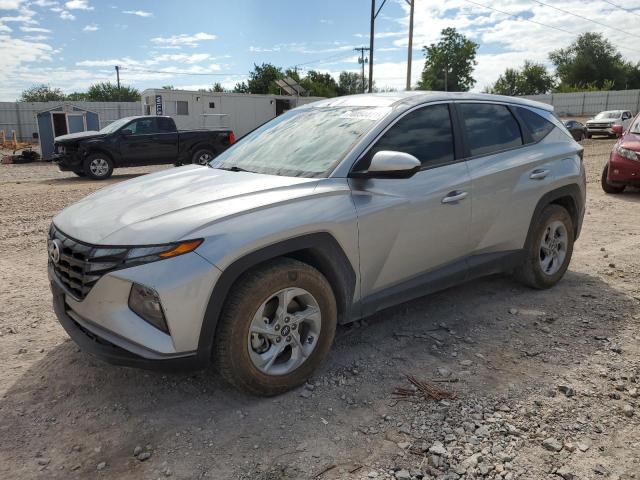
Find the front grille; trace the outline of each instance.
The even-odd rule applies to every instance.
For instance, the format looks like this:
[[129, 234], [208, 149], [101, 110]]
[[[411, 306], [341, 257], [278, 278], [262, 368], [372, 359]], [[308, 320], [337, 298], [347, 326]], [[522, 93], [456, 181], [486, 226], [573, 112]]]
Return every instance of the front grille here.
[[588, 127], [593, 128], [608, 128], [611, 126], [608, 124], [600, 123], [602, 124], [592, 123], [594, 124], [589, 124]]
[[54, 262], [49, 254], [49, 262], [56, 276], [71, 295], [77, 299], [84, 299], [96, 282], [104, 275], [123, 266], [128, 250], [127, 248], [119, 248], [96, 246], [74, 240], [52, 226], [49, 233], [49, 242], [57, 241], [60, 253], [58, 262]]

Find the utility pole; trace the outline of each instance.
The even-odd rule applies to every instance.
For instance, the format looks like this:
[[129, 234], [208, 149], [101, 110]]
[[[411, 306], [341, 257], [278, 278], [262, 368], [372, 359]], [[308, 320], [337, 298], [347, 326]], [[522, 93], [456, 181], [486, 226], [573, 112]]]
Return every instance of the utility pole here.
[[120, 88], [120, 66], [116, 65], [115, 68], [116, 73], [117, 77], [117, 83], [118, 91]]
[[[370, 60], [365, 57], [364, 54], [365, 50], [370, 52], [370, 48], [364, 47], [358, 47], [353, 50], [361, 53], [358, 59], [358, 63], [361, 64], [362, 70], [362, 93], [365, 93], [365, 82], [364, 67], [366, 63], [370, 64]], [[369, 84], [369, 92], [371, 92], [371, 78]]]
[[376, 12], [376, 1], [372, 0], [371, 3], [370, 31], [370, 40], [369, 49], [368, 49], [370, 53], [369, 58], [369, 79], [368, 92], [371, 93], [373, 86], [373, 60], [374, 42], [375, 30], [374, 26], [375, 24], [375, 20], [383, 7], [387, 0], [383, 0], [380, 6]]
[[415, 0], [405, 0], [409, 3], [410, 7], [409, 33], [408, 44], [407, 72], [406, 89], [407, 91], [411, 90], [411, 80], [412, 58], [413, 30], [414, 18], [414, 12]]
[[448, 65], [446, 65], [444, 71], [444, 91], [447, 92], [448, 90]]

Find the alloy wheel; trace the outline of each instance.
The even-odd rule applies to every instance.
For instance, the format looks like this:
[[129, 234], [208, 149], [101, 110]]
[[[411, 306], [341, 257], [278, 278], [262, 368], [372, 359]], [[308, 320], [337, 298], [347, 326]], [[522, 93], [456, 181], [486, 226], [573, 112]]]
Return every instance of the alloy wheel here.
[[318, 344], [322, 321], [321, 311], [317, 300], [306, 290], [294, 287], [281, 290], [271, 295], [267, 300], [262, 303], [255, 313], [249, 328], [247, 341], [249, 356], [254, 366], [263, 373], [269, 375], [287, 375], [302, 365], [313, 352]]
[[91, 173], [97, 177], [103, 177], [108, 173], [109, 169], [109, 165], [106, 159], [102, 158], [95, 158], [90, 162], [89, 167]]
[[542, 236], [540, 245], [539, 258], [541, 269], [547, 275], [553, 275], [559, 271], [563, 264], [567, 254], [568, 234], [564, 223], [556, 220], [550, 223], [545, 229]]

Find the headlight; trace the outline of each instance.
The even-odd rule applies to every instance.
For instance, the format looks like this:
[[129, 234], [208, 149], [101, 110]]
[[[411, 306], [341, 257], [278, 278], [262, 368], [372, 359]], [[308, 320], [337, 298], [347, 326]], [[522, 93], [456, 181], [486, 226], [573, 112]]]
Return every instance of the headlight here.
[[631, 160], [638, 161], [638, 154], [634, 151], [619, 146], [615, 148], [618, 155]]
[[194, 251], [203, 241], [203, 239], [197, 239], [182, 242], [156, 246], [144, 247], [133, 247], [128, 250], [125, 262], [128, 263], [147, 262], [169, 258], [170, 258]]
[[128, 303], [130, 309], [147, 322], [164, 332], [169, 333], [162, 307], [158, 294], [154, 289], [140, 284], [134, 283], [131, 288]]

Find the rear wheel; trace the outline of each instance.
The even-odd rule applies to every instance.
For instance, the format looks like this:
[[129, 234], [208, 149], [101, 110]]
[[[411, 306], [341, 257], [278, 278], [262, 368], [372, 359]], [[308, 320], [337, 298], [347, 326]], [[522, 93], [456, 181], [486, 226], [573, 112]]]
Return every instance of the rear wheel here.
[[618, 194], [623, 192], [625, 188], [625, 185], [613, 185], [608, 182], [608, 163], [604, 168], [602, 173], [601, 180], [601, 186], [605, 193], [612, 194]]
[[214, 359], [224, 379], [233, 385], [252, 394], [269, 396], [282, 393], [304, 383], [327, 356], [334, 338], [337, 318], [336, 304], [332, 289], [324, 276], [314, 268], [304, 263], [291, 259], [279, 259], [243, 275], [232, 289], [226, 302], [218, 326], [215, 339]]
[[205, 148], [204, 149], [200, 149], [195, 152], [192, 158], [192, 163], [194, 164], [205, 165], [209, 163], [215, 156], [214, 152], [211, 149]]
[[545, 207], [533, 229], [531, 237], [527, 242], [525, 249], [525, 261], [515, 272], [516, 278], [525, 284], [533, 288], [542, 289], [549, 288], [556, 284], [565, 274], [571, 259], [574, 241], [574, 235], [573, 222], [567, 210], [561, 206], [552, 204]]
[[85, 160], [83, 165], [85, 174], [90, 178], [98, 180], [102, 180], [110, 177], [113, 172], [113, 162], [110, 157], [102, 153], [96, 153], [88, 156]]

